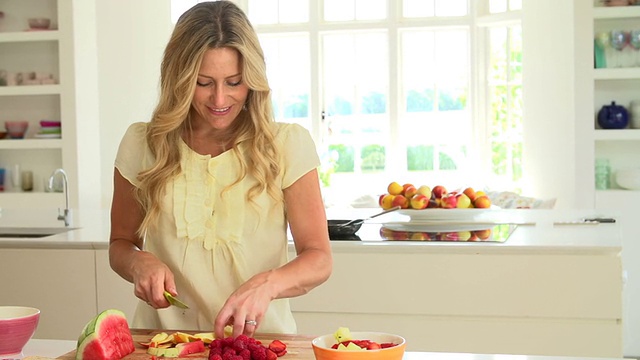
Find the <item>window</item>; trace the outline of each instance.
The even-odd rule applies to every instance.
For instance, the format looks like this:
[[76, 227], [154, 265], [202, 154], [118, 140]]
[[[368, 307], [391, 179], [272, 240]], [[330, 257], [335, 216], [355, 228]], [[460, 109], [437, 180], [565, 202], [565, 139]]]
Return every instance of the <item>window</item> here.
[[514, 16], [521, 7], [521, 0], [490, 0], [489, 7], [489, 15], [482, 18], [482, 35], [485, 40], [486, 53], [484, 71], [486, 75], [482, 83], [481, 98], [485, 99], [486, 111], [485, 116], [488, 122], [491, 171], [488, 175], [492, 186], [501, 189], [508, 189], [519, 192], [522, 175], [522, 76], [522, 37], [519, 16]]
[[[384, 192], [390, 181], [410, 182], [432, 186], [442, 184], [451, 189], [468, 186], [517, 191], [522, 174], [521, 161], [522, 138], [521, 37], [519, 18], [520, 0], [239, 0], [258, 32], [265, 54], [277, 121], [298, 123], [309, 129], [314, 137], [323, 163], [320, 172], [325, 197], [333, 204], [347, 203], [362, 195], [374, 196]], [[198, 0], [182, 0], [184, 4]]]

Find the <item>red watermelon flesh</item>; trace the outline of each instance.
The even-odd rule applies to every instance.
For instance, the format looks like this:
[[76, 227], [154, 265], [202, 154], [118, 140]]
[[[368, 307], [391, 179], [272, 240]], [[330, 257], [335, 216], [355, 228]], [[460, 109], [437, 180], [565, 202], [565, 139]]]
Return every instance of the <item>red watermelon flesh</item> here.
[[90, 360], [114, 360], [121, 359], [135, 350], [133, 339], [124, 313], [118, 310], [105, 310], [89, 322], [80, 336], [78, 340], [78, 345], [76, 355], [77, 360], [83, 359]]

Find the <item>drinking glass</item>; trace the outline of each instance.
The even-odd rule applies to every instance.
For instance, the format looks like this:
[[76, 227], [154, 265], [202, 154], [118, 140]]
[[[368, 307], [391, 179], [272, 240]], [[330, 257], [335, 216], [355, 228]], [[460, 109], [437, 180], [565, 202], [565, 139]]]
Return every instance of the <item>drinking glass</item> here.
[[598, 62], [595, 66], [599, 68], [604, 68], [609, 67], [610, 64], [611, 36], [610, 32], [600, 32], [595, 35], [595, 44], [596, 48], [595, 51], [597, 54], [601, 53], [603, 58], [598, 57]]
[[635, 51], [634, 53], [635, 61], [635, 65], [640, 67], [640, 29], [635, 29], [630, 32], [629, 37], [629, 42], [631, 46]]
[[617, 51], [614, 56], [615, 56], [615, 63], [616, 63], [615, 67], [622, 67], [627, 65], [627, 61], [624, 61], [624, 55], [623, 51], [626, 46], [629, 42], [629, 33], [625, 31], [621, 30], [611, 30], [611, 46]]

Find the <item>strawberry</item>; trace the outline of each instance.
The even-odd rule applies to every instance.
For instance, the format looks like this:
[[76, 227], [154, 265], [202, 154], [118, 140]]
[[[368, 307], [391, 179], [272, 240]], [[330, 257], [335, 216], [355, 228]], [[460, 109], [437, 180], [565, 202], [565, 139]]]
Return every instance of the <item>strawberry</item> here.
[[278, 357], [276, 353], [268, 349], [266, 349], [266, 360], [276, 360], [277, 358]]
[[277, 354], [282, 352], [282, 351], [286, 350], [286, 344], [279, 340], [273, 340], [268, 346], [268, 348], [272, 351]]
[[366, 348], [368, 350], [374, 350], [381, 349], [381, 345], [375, 342], [370, 342]]
[[286, 355], [287, 351], [285, 348], [284, 350], [275, 354], [279, 357]]

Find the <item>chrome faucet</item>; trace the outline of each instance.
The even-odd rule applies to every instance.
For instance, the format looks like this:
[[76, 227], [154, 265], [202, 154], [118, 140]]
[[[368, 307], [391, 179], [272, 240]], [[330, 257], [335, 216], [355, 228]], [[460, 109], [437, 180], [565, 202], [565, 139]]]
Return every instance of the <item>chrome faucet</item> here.
[[70, 224], [69, 198], [68, 187], [68, 180], [66, 172], [62, 169], [58, 167], [52, 174], [49, 179], [48, 184], [49, 189], [53, 189], [53, 182], [57, 174], [61, 174], [63, 179], [63, 190], [65, 194], [65, 206], [64, 210], [59, 209], [58, 214], [58, 220], [62, 220], [67, 228]]

